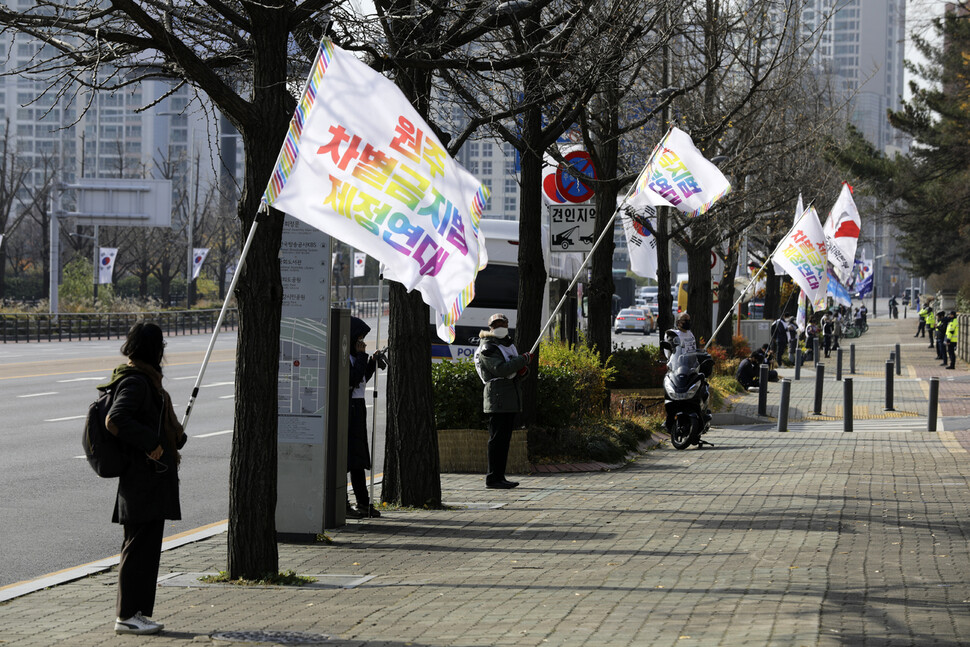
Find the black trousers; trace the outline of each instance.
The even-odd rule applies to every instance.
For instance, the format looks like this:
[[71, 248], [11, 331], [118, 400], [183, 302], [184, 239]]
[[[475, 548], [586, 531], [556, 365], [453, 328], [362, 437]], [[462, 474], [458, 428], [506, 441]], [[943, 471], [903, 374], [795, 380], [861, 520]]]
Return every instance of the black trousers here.
[[915, 336], [917, 336], [917, 337], [921, 336], [925, 337], [925, 333], [926, 325], [924, 320], [920, 320], [917, 332]]
[[946, 348], [948, 355], [950, 368], [955, 367], [956, 354], [956, 350], [957, 343], [947, 340], [946, 343]]
[[505, 480], [505, 472], [515, 417], [516, 413], [491, 413], [489, 417], [489, 438], [487, 446], [487, 454], [488, 470], [486, 476], [486, 484], [491, 484]]
[[349, 470], [353, 490], [355, 497], [358, 510], [367, 512], [369, 504], [369, 496], [365, 472], [365, 468], [357, 468]]
[[124, 523], [124, 540], [122, 546], [118, 575], [118, 588], [116, 606], [117, 616], [122, 619], [127, 619], [139, 612], [148, 618], [153, 615], [164, 525], [164, 520], [155, 520], [142, 523]]

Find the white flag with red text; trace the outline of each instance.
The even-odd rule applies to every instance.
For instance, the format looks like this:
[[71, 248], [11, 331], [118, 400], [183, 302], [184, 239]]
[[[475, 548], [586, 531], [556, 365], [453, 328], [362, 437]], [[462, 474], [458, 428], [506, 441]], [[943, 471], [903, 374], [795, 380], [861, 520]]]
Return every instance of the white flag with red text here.
[[849, 281], [853, 273], [855, 256], [859, 234], [861, 229], [861, 220], [852, 196], [851, 189], [847, 183], [843, 183], [840, 194], [828, 216], [824, 228], [828, 250], [829, 261], [832, 265], [835, 272], [842, 282]]
[[262, 198], [263, 202], [317, 228], [385, 264], [385, 277], [401, 282], [408, 290], [417, 289], [438, 315], [437, 335], [450, 342], [454, 339], [454, 324], [474, 295], [474, 277], [488, 262], [479, 222], [489, 193], [485, 186], [450, 157], [433, 132], [394, 83], [330, 41], [322, 41], [272, 175]]

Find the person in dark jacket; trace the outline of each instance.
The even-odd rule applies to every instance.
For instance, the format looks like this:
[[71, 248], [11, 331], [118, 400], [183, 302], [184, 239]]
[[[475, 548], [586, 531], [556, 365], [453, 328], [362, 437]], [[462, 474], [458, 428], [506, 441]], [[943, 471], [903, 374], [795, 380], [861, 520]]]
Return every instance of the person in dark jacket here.
[[112, 389], [114, 393], [112, 405], [106, 417], [106, 427], [121, 440], [129, 459], [129, 468], [120, 476], [112, 521], [123, 525], [124, 535], [118, 572], [117, 613], [115, 632], [121, 634], [155, 634], [164, 626], [152, 620], [164, 525], [165, 520], [181, 519], [178, 478], [179, 454], [187, 439], [173, 409], [171, 398], [162, 386], [162, 363], [165, 344], [161, 329], [153, 323], [139, 322], [132, 326], [120, 351], [129, 361], [117, 367], [108, 383], [100, 385], [98, 389]]
[[349, 426], [347, 453], [347, 470], [350, 474], [351, 482], [357, 506], [355, 510], [347, 502], [347, 516], [355, 518], [380, 517], [379, 511], [374, 508], [369, 499], [365, 471], [372, 468], [367, 437], [367, 427], [365, 393], [366, 382], [373, 376], [378, 366], [385, 368], [387, 364], [381, 352], [368, 356], [364, 339], [370, 331], [370, 327], [362, 320], [356, 317], [351, 317], [351, 335], [352, 349], [350, 355], [350, 393]]
[[519, 353], [509, 337], [508, 319], [504, 314], [495, 313], [488, 320], [489, 329], [479, 332], [479, 346], [474, 355], [476, 369], [484, 384], [483, 399], [483, 411], [489, 418], [489, 437], [487, 449], [487, 461], [486, 488], [509, 489], [516, 487], [518, 482], [506, 480], [505, 473], [515, 416], [522, 410], [522, 394], [519, 382], [528, 372], [531, 353]]
[[749, 357], [742, 360], [739, 365], [736, 374], [736, 379], [745, 389], [752, 390], [757, 390], [760, 383], [759, 373], [762, 356], [757, 352], [752, 352]]

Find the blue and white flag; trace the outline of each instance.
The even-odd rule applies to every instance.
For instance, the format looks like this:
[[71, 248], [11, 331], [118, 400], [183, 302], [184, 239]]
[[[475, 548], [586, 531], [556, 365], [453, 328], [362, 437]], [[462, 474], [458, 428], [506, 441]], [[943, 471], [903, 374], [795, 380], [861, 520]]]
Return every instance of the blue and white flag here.
[[827, 293], [838, 303], [847, 307], [851, 307], [852, 298], [848, 290], [838, 279], [832, 269], [828, 269], [828, 276]]

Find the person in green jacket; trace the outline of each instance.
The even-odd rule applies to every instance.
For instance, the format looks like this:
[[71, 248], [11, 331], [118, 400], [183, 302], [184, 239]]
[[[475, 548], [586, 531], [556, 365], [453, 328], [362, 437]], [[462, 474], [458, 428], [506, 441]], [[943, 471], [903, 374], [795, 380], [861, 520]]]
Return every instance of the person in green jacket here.
[[505, 479], [505, 471], [515, 416], [522, 411], [521, 379], [527, 375], [532, 356], [528, 352], [519, 354], [509, 335], [508, 319], [504, 314], [495, 313], [488, 320], [489, 329], [479, 332], [479, 346], [474, 355], [475, 367], [484, 384], [483, 399], [483, 411], [489, 418], [489, 437], [487, 449], [488, 470], [486, 476], [486, 487], [494, 489], [511, 489], [519, 484]]
[[949, 360], [949, 364], [946, 368], [951, 370], [955, 369], [956, 349], [959, 333], [959, 324], [955, 311], [951, 311], [949, 315], [950, 320], [947, 326], [946, 333], [946, 343]]
[[936, 318], [931, 305], [927, 305], [928, 311], [925, 318], [926, 326], [929, 333], [929, 348], [935, 348], [934, 339], [934, 333], [936, 326]]

